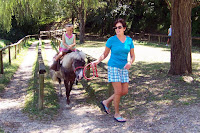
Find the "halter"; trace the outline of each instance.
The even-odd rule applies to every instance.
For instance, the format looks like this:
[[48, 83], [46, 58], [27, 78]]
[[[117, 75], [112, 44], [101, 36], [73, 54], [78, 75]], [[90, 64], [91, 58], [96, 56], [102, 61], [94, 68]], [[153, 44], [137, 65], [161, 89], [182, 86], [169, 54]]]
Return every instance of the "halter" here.
[[[76, 67], [74, 71], [74, 73], [75, 73], [77, 69], [84, 68], [83, 71], [83, 75], [86, 80], [91, 80], [95, 77], [98, 77], [97, 68], [96, 64], [91, 63], [87, 64], [85, 67], [79, 66], [81, 67]], [[93, 74], [92, 78], [87, 78], [85, 74], [86, 69], [88, 69], [92, 68], [93, 72]], [[90, 67], [88, 68], [88, 66], [92, 66]]]

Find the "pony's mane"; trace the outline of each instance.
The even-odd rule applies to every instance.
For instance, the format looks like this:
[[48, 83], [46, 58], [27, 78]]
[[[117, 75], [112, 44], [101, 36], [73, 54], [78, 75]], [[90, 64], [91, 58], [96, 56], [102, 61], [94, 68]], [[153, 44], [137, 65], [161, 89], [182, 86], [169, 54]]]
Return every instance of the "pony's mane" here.
[[81, 59], [85, 60], [86, 56], [85, 53], [84, 53], [81, 51], [75, 51], [77, 52], [73, 52], [66, 54], [68, 55], [65, 55], [62, 61], [63, 61], [62, 64], [63, 67], [66, 68], [70, 68], [72, 63], [73, 58], [74, 59], [81, 60]]

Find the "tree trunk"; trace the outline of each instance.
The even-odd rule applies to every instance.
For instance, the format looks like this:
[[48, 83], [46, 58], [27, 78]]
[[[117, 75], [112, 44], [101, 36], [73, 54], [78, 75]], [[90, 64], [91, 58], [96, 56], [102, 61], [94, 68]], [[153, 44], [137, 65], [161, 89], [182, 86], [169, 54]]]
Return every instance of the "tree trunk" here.
[[71, 22], [74, 26], [75, 15], [73, 11], [72, 13], [72, 18]]
[[191, 14], [192, 4], [192, 0], [172, 0], [172, 25], [172, 29], [171, 48], [171, 62], [170, 67], [169, 74], [176, 75], [191, 74], [192, 72], [191, 52], [192, 39], [191, 38]]
[[80, 33], [80, 44], [84, 43], [85, 41], [85, 27], [84, 14], [85, 13], [84, 10], [84, 0], [81, 0], [81, 4], [79, 17], [80, 23], [79, 27]]

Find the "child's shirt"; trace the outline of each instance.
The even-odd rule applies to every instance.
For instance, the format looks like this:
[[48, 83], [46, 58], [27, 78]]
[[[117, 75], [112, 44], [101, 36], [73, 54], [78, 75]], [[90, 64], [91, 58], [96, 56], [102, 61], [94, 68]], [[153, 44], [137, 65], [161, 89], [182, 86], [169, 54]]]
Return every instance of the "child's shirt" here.
[[[68, 36], [67, 34], [64, 34], [65, 39], [65, 43], [68, 45], [70, 45], [74, 43], [74, 40], [75, 34], [72, 34], [72, 36]], [[68, 49], [66, 46], [65, 47], [61, 41], [60, 47], [66, 49]], [[75, 47], [76, 46], [72, 47], [75, 48]]]

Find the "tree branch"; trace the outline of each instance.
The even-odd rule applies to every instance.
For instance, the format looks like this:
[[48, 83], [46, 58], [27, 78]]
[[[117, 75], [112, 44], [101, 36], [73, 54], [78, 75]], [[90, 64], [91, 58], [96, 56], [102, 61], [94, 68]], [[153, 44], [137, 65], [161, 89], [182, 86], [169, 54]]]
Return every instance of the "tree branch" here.
[[168, 9], [171, 10], [171, 6], [172, 0], [165, 0], [166, 4], [168, 5]]
[[200, 6], [200, 1], [197, 1], [192, 3], [192, 8], [194, 8], [198, 6]]

